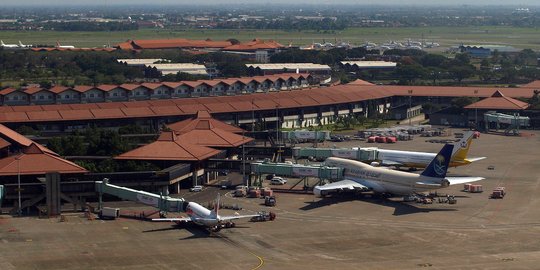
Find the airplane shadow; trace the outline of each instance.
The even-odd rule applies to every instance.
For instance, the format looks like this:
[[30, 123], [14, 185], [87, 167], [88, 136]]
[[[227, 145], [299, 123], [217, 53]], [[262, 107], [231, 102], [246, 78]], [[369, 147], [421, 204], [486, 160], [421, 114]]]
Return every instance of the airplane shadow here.
[[[154, 229], [142, 231], [144, 233], [157, 232], [175, 230], [179, 230], [183, 229], [188, 231], [191, 235], [187, 237], [178, 239], [181, 240], [186, 240], [204, 238], [221, 238], [222, 236], [216, 234], [208, 229], [192, 223], [187, 223], [173, 223], [170, 227], [164, 228]], [[247, 226], [240, 226], [236, 225], [235, 228], [251, 228]], [[228, 228], [224, 228], [225, 230]]]
[[359, 195], [349, 194], [344, 195], [332, 196], [327, 197], [311, 202], [306, 202], [305, 201], [306, 205], [298, 209], [302, 210], [307, 211], [327, 206], [350, 201], [356, 200], [379, 205], [394, 208], [394, 212], [393, 215], [396, 216], [414, 214], [420, 213], [439, 212], [444, 212], [457, 211], [457, 209], [451, 208], [430, 208], [418, 207], [413, 204], [415, 203], [409, 203], [401, 201], [396, 201], [388, 198], [378, 197], [371, 197]]

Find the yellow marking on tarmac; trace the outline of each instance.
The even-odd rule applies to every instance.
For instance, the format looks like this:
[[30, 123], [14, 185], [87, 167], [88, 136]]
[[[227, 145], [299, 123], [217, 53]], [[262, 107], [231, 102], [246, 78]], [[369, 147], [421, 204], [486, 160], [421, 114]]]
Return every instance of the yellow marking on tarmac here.
[[235, 242], [220, 234], [214, 234], [220, 237], [222, 239], [226, 241], [230, 244], [239, 248], [241, 248], [248, 252], [250, 254], [254, 256], [259, 260], [259, 264], [255, 267], [250, 270], [256, 270], [261, 268], [264, 264], [264, 259], [260, 256], [256, 254], [244, 246], [242, 246]]
[[30, 239], [26, 239], [26, 242], [32, 242], [34, 240]]
[[127, 230], [129, 228], [127, 227], [122, 227], [123, 230]]

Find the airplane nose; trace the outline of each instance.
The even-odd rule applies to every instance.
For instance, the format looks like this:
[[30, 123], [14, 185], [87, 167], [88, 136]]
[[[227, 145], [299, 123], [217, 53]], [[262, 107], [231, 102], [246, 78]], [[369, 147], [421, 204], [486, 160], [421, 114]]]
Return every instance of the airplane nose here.
[[318, 197], [322, 196], [321, 195], [321, 191], [319, 187], [320, 186], [315, 186], [313, 190], [313, 194]]

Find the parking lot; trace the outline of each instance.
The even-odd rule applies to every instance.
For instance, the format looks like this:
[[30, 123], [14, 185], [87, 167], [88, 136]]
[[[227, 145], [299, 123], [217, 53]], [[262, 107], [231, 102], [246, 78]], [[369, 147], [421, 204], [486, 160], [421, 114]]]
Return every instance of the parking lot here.
[[[540, 132], [525, 131], [525, 137], [512, 137], [484, 134], [473, 142], [469, 155], [488, 158], [470, 165], [451, 169], [451, 175], [483, 176], [483, 193], [464, 193], [461, 185], [439, 190], [440, 193], [455, 195], [457, 205], [404, 203], [396, 199], [362, 198], [347, 196], [321, 199], [309, 194], [295, 194], [277, 193], [277, 207], [264, 207], [262, 199], [232, 197], [228, 191], [206, 186], [203, 191], [184, 194], [186, 199], [203, 203], [211, 201], [221, 191], [225, 203], [242, 205], [244, 211], [224, 210], [224, 213], [253, 213], [260, 210], [271, 210], [277, 214], [277, 220], [270, 222], [251, 222], [244, 220], [237, 222], [238, 227], [210, 235], [202, 229], [190, 226], [178, 228], [168, 223], [155, 223], [128, 218], [121, 218], [113, 221], [87, 220], [81, 213], [68, 214], [62, 223], [57, 219], [40, 219], [33, 217], [16, 218], [4, 215], [0, 217], [0, 269], [300, 269], [449, 269], [537, 269], [540, 261], [540, 160], [538, 153], [540, 142]], [[392, 149], [437, 152], [443, 144], [425, 142], [428, 138], [417, 137], [411, 141], [398, 142], [394, 144], [368, 144], [362, 141], [327, 142], [319, 147], [356, 147], [375, 146]], [[109, 202], [107, 206], [119, 207], [124, 211], [152, 211], [152, 209], [127, 202]], [[503, 199], [489, 199], [490, 190], [498, 186], [504, 186], [509, 194]]]

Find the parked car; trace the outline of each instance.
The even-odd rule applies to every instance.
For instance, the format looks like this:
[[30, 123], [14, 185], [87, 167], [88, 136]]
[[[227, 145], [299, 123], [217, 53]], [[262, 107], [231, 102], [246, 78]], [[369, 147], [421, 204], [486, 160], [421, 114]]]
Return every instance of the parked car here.
[[283, 185], [287, 183], [287, 180], [280, 177], [275, 177], [270, 180], [270, 184], [275, 185]]
[[191, 189], [190, 187], [190, 192], [199, 192], [203, 190], [203, 186], [197, 185], [195, 187], [194, 185]]

